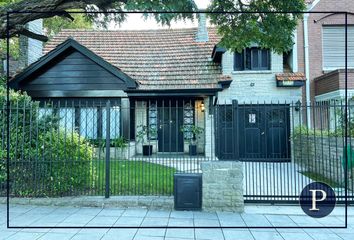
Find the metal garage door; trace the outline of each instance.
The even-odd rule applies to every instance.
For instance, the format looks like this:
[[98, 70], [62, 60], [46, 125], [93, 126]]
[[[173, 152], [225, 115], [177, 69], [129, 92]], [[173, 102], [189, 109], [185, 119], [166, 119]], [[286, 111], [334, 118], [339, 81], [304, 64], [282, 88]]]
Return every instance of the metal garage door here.
[[217, 107], [216, 122], [216, 151], [220, 159], [228, 160], [261, 161], [285, 161], [290, 160], [290, 140], [289, 142], [290, 132], [289, 106], [280, 104], [274, 105], [257, 104], [255, 105], [239, 105], [235, 103], [231, 105], [220, 105]]

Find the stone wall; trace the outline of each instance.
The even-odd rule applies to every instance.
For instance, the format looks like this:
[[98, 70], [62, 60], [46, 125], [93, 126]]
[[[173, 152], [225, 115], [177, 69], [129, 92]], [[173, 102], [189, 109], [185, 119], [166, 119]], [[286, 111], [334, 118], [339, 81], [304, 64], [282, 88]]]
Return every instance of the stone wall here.
[[[303, 135], [302, 137], [296, 136], [293, 142], [294, 162], [298, 164], [301, 167], [302, 171], [311, 172], [321, 175], [339, 184], [344, 184], [344, 171], [343, 167], [344, 143], [344, 139], [339, 137], [331, 137], [309, 136]], [[354, 169], [351, 169], [352, 176], [354, 172]], [[349, 139], [348, 142], [349, 143], [354, 141]], [[353, 184], [348, 184], [351, 186]]]
[[203, 210], [208, 211], [221, 211], [244, 212], [243, 185], [243, 166], [241, 162], [229, 161], [213, 161], [211, 162], [202, 162], [201, 167], [203, 175], [202, 178], [203, 184], [202, 193], [203, 191], [203, 196], [202, 200]]

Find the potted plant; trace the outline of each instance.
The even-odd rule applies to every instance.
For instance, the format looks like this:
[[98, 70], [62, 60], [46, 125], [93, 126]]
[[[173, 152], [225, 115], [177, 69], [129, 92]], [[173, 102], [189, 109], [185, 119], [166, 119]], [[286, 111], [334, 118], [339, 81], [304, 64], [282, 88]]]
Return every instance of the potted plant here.
[[[181, 128], [181, 130], [184, 134], [185, 139], [189, 144], [189, 155], [193, 156], [197, 155], [197, 141], [199, 137], [200, 134], [204, 132], [203, 131], [204, 129], [198, 126], [192, 125], [183, 125]], [[189, 135], [191, 136], [188, 136]]]
[[148, 156], [152, 155], [153, 147], [151, 144], [147, 143], [146, 142], [146, 141], [148, 137], [152, 138], [156, 138], [157, 134], [157, 129], [150, 126], [143, 125], [139, 125], [141, 126], [138, 126], [137, 136], [138, 142], [141, 142], [142, 144], [142, 151], [144, 156]]

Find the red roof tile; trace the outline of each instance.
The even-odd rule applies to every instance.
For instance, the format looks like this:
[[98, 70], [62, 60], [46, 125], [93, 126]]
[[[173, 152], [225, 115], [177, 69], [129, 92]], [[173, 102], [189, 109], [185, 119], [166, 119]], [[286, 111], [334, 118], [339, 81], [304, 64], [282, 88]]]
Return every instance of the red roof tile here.
[[276, 77], [277, 81], [306, 81], [306, 78], [304, 74], [302, 73], [296, 72], [298, 73], [287, 72], [289, 73], [284, 73], [276, 74]]
[[[172, 29], [125, 31], [71, 30], [65, 30], [61, 32], [48, 42], [44, 50], [45, 54], [70, 37], [74, 39], [107, 61], [121, 70], [139, 83], [139, 89], [149, 90], [150, 89], [174, 89], [213, 88], [218, 87], [218, 81], [226, 80], [222, 74], [221, 67], [211, 61], [211, 55], [214, 45], [218, 43], [220, 39], [217, 35], [215, 28], [209, 28], [209, 41], [205, 43], [195, 42], [197, 28], [190, 28], [188, 29]], [[226, 78], [231, 80], [230, 76]]]

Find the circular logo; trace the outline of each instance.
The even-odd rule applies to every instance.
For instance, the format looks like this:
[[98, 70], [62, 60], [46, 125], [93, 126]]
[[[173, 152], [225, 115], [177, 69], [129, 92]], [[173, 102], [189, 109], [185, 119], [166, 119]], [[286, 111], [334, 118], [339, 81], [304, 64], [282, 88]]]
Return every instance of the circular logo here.
[[336, 198], [334, 190], [328, 185], [324, 183], [320, 182], [314, 182], [307, 185], [302, 191], [300, 195], [300, 204], [303, 211], [309, 216], [315, 218], [322, 218], [330, 214], [333, 210], [335, 206], [336, 202]]

